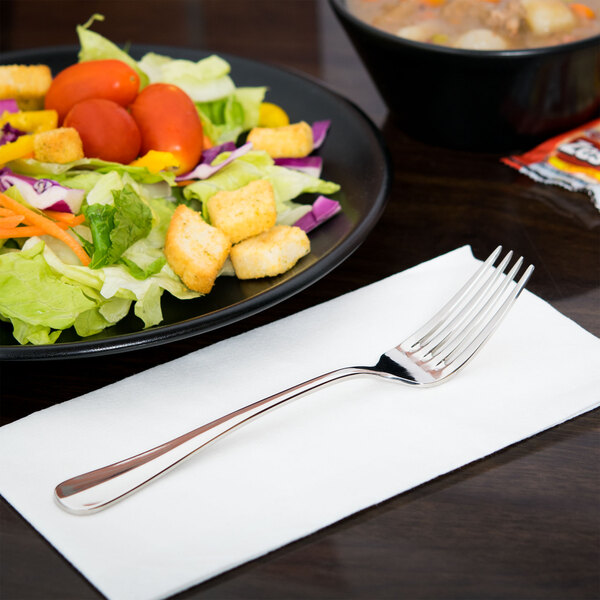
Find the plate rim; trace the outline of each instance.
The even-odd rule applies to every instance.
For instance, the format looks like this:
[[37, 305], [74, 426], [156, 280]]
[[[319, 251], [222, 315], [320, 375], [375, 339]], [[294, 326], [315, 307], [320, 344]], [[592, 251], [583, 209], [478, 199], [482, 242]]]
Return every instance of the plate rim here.
[[[300, 292], [321, 279], [342, 263], [357, 250], [380, 219], [389, 198], [393, 175], [391, 155], [382, 134], [367, 114], [352, 101], [326, 86], [324, 82], [306, 73], [289, 67], [252, 59], [230, 53], [212, 51], [208, 49], [152, 44], [131, 44], [128, 49], [133, 55], [150, 51], [177, 54], [216, 54], [225, 59], [283, 73], [317, 87], [321, 92], [346, 105], [368, 126], [380, 151], [383, 164], [383, 174], [381, 188], [373, 197], [373, 203], [362, 219], [339, 244], [334, 244], [329, 252], [305, 270], [285, 281], [254, 296], [205, 314], [168, 325], [158, 325], [151, 328], [101, 339], [40, 345], [0, 344], [0, 361], [57, 360], [124, 353], [178, 341], [197, 336], [244, 319], [266, 310]], [[49, 60], [54, 56], [66, 53], [77, 53], [79, 46], [70, 44], [11, 51], [2, 54], [0, 64], [25, 60], [29, 57], [47, 56]]]

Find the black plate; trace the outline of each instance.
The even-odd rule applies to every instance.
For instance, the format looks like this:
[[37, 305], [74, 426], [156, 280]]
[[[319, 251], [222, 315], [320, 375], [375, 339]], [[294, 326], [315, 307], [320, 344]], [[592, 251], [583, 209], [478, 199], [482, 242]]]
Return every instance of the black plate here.
[[[64, 331], [56, 344], [41, 346], [20, 346], [13, 337], [11, 325], [0, 322], [0, 360], [19, 360], [61, 359], [76, 356], [122, 352], [165, 343], [193, 336], [231, 323], [259, 312], [299, 292], [325, 275], [342, 262], [361, 244], [381, 216], [390, 186], [390, 160], [381, 137], [374, 125], [356, 106], [305, 76], [231, 55], [221, 54], [232, 66], [232, 78], [238, 86], [268, 86], [267, 99], [284, 107], [293, 122], [331, 119], [332, 123], [326, 142], [318, 152], [324, 160], [323, 178], [339, 183], [343, 189], [332, 197], [341, 202], [344, 211], [310, 233], [312, 251], [290, 271], [279, 277], [259, 280], [243, 281], [230, 277], [219, 278], [210, 294], [202, 298], [184, 301], [175, 299], [165, 291], [162, 302], [164, 320], [160, 325], [144, 330], [141, 321], [131, 314], [116, 325], [88, 338], [80, 338], [71, 330]], [[3, 54], [0, 64], [48, 64], [55, 73], [76, 61], [77, 47], [56, 47]], [[137, 58], [152, 51], [178, 58], [197, 60], [209, 56], [208, 52], [170, 47], [131, 46], [130, 53]]]

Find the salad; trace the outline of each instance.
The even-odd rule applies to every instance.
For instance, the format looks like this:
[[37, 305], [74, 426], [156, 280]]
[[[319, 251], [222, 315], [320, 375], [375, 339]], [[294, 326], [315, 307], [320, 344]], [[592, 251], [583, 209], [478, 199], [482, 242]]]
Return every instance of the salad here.
[[165, 291], [182, 301], [210, 293], [217, 277], [232, 276], [245, 279], [275, 276], [290, 269], [310, 251], [309, 231], [341, 210], [338, 202], [327, 197], [341, 189], [338, 184], [321, 178], [322, 160], [317, 151], [326, 138], [330, 121], [290, 123], [284, 109], [266, 101], [267, 87], [239, 87], [232, 81], [229, 64], [216, 54], [196, 62], [150, 53], [137, 60], [89, 27], [100, 14], [76, 29], [80, 43], [78, 62], [53, 76], [46, 65], [0, 67], [0, 319], [11, 325], [15, 339], [22, 344], [50, 344], [57, 341], [63, 331], [72, 327], [80, 337], [92, 336], [122, 320], [132, 310], [146, 329], [162, 322], [161, 297]]

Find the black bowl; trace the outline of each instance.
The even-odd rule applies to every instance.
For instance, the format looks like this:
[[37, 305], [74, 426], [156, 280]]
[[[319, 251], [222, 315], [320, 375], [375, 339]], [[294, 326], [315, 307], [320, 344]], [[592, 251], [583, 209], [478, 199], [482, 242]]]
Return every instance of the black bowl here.
[[498, 51], [480, 51], [456, 49], [406, 40], [371, 26], [348, 11], [345, 0], [328, 0], [359, 54], [388, 107], [406, 134], [434, 145], [469, 150], [506, 152], [530, 148], [543, 140], [571, 129], [600, 115], [600, 35], [567, 44], [520, 50]]

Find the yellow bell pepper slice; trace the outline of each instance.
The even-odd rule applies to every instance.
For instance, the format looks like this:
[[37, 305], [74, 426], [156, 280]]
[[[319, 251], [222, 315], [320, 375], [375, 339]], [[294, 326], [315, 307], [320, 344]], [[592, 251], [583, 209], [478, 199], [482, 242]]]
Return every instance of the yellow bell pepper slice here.
[[34, 148], [33, 140], [34, 136], [32, 135], [23, 135], [13, 142], [0, 146], [0, 165], [16, 159], [25, 157], [33, 152]]
[[0, 127], [8, 123], [15, 128], [28, 133], [38, 133], [58, 128], [58, 113], [54, 110], [41, 110], [39, 111], [23, 111], [12, 113], [5, 111], [0, 119]]
[[172, 153], [160, 151], [150, 150], [148, 153], [130, 163], [131, 166], [135, 166], [146, 167], [150, 172], [155, 173], [165, 170], [179, 167], [180, 163]]
[[273, 128], [288, 125], [290, 122], [289, 117], [285, 111], [280, 107], [272, 103], [266, 102], [262, 102], [259, 108], [259, 119], [258, 126], [261, 127]]

